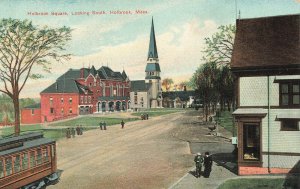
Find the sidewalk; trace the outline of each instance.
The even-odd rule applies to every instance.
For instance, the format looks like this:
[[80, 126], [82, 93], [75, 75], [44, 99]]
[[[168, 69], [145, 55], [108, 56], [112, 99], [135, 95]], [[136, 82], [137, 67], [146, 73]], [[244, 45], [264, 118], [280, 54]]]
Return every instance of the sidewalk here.
[[214, 162], [213, 161], [212, 171], [209, 178], [205, 178], [201, 176], [200, 178], [196, 178], [194, 175], [194, 169], [185, 175], [170, 187], [168, 188], [171, 189], [188, 189], [186, 188], [193, 189], [203, 189], [201, 188], [210, 189], [214, 189], [216, 188], [226, 180], [229, 179], [237, 177], [237, 175], [236, 175], [225, 168], [221, 166], [219, 166]]

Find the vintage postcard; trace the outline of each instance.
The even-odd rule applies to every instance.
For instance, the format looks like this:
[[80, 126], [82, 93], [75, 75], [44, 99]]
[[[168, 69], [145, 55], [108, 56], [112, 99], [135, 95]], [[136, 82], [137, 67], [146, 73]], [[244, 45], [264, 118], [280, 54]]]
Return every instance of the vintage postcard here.
[[125, 0], [0, 0], [0, 189], [34, 188], [65, 189], [154, 189], [158, 188], [179, 189], [208, 188], [229, 189], [257, 188], [300, 189], [300, 0], [294, 0]]

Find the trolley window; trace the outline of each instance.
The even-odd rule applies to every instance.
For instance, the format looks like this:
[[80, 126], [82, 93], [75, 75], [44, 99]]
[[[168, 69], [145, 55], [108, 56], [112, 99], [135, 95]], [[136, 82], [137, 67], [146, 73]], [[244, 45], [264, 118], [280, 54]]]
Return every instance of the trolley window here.
[[22, 168], [23, 170], [28, 169], [28, 153], [24, 153], [22, 159]]
[[35, 165], [35, 153], [36, 152], [32, 151], [30, 153], [30, 168], [34, 167]]
[[19, 154], [15, 156], [14, 161], [14, 173], [16, 173], [20, 171], [21, 170], [20, 165], [20, 154]]
[[42, 150], [41, 149], [37, 149], [37, 165], [42, 164]]
[[3, 163], [4, 163], [2, 159], [0, 159], [0, 178], [4, 177], [4, 168]]
[[8, 176], [12, 174], [12, 158], [11, 157], [7, 157], [5, 160], [6, 174], [6, 176]]
[[44, 163], [45, 162], [49, 161], [49, 158], [48, 147], [44, 147], [46, 148], [43, 148], [42, 154], [43, 158]]

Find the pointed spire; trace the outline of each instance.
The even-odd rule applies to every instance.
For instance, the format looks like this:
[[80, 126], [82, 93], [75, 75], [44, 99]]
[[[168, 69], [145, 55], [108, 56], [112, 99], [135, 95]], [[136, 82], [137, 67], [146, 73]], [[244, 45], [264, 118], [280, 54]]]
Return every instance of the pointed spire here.
[[157, 59], [158, 57], [156, 42], [155, 35], [154, 27], [153, 16], [152, 19], [152, 23], [151, 27], [150, 40], [148, 53], [148, 57], [147, 60], [149, 60], [151, 58]]

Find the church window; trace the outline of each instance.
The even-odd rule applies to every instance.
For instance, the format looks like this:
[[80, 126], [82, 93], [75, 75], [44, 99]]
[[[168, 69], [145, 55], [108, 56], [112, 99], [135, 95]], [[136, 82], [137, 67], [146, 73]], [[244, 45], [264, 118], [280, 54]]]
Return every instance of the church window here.
[[85, 96], [85, 103], [87, 103], [87, 96]]
[[72, 97], [70, 97], [69, 100], [69, 104], [72, 104]]
[[64, 101], [64, 98], [62, 96], [61, 98], [61, 102], [63, 105]]
[[72, 114], [72, 108], [69, 108], [69, 114]]
[[64, 109], [62, 107], [61, 109], [61, 114], [65, 113], [64, 112]]
[[34, 115], [34, 109], [31, 109], [31, 115]]
[[89, 96], [88, 99], [88, 103], [91, 103], [91, 96]]
[[90, 88], [92, 85], [92, 83], [89, 83]]
[[50, 113], [53, 114], [54, 112], [54, 108], [50, 108]]
[[80, 103], [83, 104], [83, 96], [81, 96], [80, 99]]
[[136, 104], [138, 104], [137, 95], [135, 95], [134, 98], [134, 104], [138, 105]]

